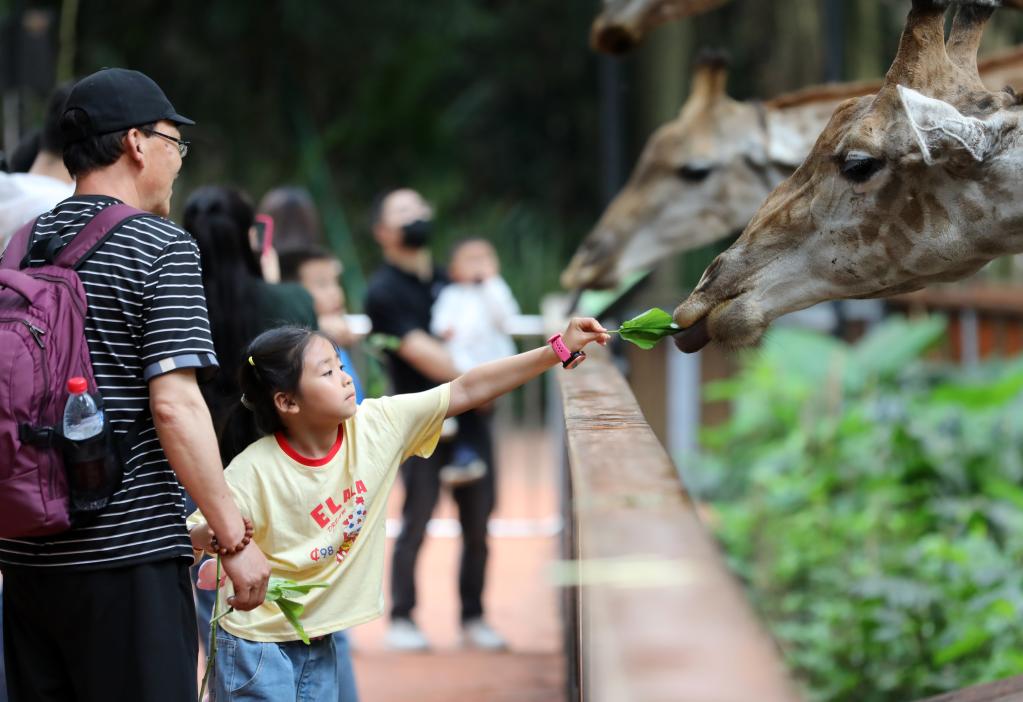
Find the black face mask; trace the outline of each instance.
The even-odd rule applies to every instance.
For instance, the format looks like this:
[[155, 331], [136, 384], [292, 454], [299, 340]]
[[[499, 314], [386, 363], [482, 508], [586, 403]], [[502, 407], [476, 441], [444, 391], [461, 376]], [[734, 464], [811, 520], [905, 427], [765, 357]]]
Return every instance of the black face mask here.
[[432, 221], [420, 219], [407, 224], [402, 227], [403, 235], [403, 246], [410, 248], [422, 248], [428, 244], [432, 228]]

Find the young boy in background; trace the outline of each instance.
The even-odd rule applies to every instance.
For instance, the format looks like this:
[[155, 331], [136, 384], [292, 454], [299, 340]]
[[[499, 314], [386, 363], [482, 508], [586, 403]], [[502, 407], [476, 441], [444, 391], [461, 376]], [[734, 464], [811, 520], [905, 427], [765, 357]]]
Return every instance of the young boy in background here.
[[353, 376], [359, 403], [363, 398], [363, 390], [346, 349], [356, 341], [345, 319], [346, 307], [345, 293], [339, 282], [344, 267], [337, 258], [323, 248], [312, 245], [304, 248], [287, 251], [279, 254], [280, 273], [282, 282], [296, 282], [302, 285], [312, 297], [319, 327], [337, 345], [347, 372]]

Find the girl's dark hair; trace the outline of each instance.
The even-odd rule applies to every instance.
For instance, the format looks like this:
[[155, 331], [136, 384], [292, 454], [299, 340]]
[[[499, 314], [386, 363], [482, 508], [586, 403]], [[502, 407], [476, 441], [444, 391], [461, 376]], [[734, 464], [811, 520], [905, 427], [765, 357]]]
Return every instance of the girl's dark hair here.
[[254, 217], [252, 206], [244, 194], [233, 188], [222, 186], [205, 186], [192, 193], [185, 204], [183, 224], [196, 240], [200, 253], [203, 282], [214, 344], [221, 370], [214, 379], [204, 387], [204, 394], [210, 407], [215, 427], [221, 428], [228, 412], [241, 393], [237, 378], [244, 355], [242, 351], [261, 329], [260, 308], [262, 282], [259, 264], [248, 243], [248, 233]]
[[[284, 426], [274, 404], [274, 395], [279, 392], [297, 393], [303, 368], [304, 354], [311, 340], [317, 336], [330, 341], [328, 337], [320, 332], [297, 326], [282, 326], [261, 333], [248, 346], [238, 376], [242, 399], [230, 415], [221, 432], [221, 452], [227, 462], [259, 436], [283, 430]], [[255, 437], [250, 429], [253, 417], [258, 432]]]

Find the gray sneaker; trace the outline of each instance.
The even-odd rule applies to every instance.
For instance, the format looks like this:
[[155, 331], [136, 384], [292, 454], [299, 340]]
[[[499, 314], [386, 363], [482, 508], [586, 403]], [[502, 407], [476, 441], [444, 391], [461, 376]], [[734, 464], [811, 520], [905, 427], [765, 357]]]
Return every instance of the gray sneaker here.
[[508, 646], [504, 638], [480, 618], [465, 620], [462, 625], [462, 643], [464, 647], [492, 651], [499, 651], [506, 650]]
[[385, 636], [385, 643], [389, 649], [400, 651], [424, 651], [429, 649], [429, 643], [416, 624], [409, 619], [393, 619], [390, 624]]

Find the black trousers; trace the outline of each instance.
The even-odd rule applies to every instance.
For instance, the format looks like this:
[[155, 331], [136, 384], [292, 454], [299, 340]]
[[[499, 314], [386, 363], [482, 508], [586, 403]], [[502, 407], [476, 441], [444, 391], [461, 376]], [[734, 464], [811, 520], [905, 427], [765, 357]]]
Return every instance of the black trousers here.
[[[487, 521], [495, 505], [496, 467], [494, 461], [489, 414], [472, 411], [458, 417], [459, 427], [458, 440], [470, 444], [487, 464], [488, 472], [481, 480], [453, 489], [452, 494], [457, 506], [462, 531], [463, 547], [459, 577], [459, 587], [462, 621], [483, 615], [482, 597], [487, 557]], [[409, 618], [416, 603], [415, 566], [427, 525], [438, 499], [440, 487], [439, 471], [450, 459], [451, 443], [442, 443], [429, 459], [414, 457], [405, 462], [401, 467], [406, 493], [402, 512], [403, 526], [394, 548], [392, 572], [392, 618]]]
[[8, 696], [12, 702], [195, 702], [198, 646], [188, 562], [182, 558], [117, 568], [83, 572], [53, 572], [46, 569], [6, 569], [3, 574], [3, 628]]

